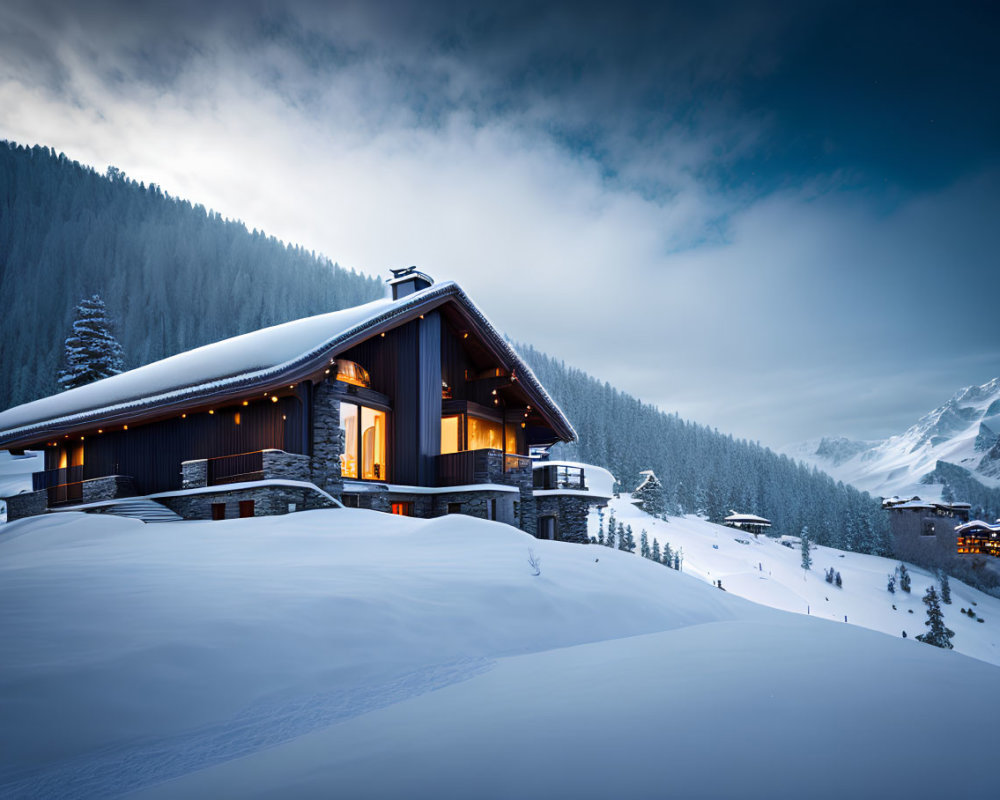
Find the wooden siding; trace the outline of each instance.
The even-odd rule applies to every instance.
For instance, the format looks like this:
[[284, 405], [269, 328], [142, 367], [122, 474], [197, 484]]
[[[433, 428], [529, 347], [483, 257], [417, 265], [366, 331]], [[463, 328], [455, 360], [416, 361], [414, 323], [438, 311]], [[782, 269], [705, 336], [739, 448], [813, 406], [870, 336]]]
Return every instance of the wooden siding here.
[[[130, 425], [127, 431], [120, 428], [89, 436], [84, 441], [84, 479], [113, 475], [127, 475], [134, 478], [136, 490], [140, 494], [181, 489], [181, 463], [187, 460], [209, 458], [273, 448], [295, 453], [307, 452], [302, 439], [303, 402], [299, 397], [288, 395], [273, 403], [262, 398], [252, 401], [249, 406], [235, 405], [217, 409], [210, 415], [205, 411], [188, 413], [187, 418], [176, 417], [140, 425]], [[46, 468], [58, 467], [60, 449], [71, 444], [68, 439], [64, 445], [46, 448]], [[240, 415], [240, 425], [234, 424], [237, 411]]]
[[436, 459], [441, 451], [442, 375], [441, 318], [439, 312], [432, 312], [419, 321], [419, 364], [417, 454], [417, 485], [434, 486], [436, 481]]

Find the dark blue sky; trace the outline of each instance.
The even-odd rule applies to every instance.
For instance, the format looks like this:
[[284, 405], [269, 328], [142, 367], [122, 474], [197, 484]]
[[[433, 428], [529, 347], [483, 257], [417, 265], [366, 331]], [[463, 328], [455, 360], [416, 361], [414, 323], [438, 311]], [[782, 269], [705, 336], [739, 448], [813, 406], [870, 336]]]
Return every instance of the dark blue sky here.
[[1000, 135], [998, 5], [986, 3], [329, 3], [89, 3], [86, 7], [41, 1], [7, 3], [0, 13], [0, 135], [29, 144], [45, 143], [100, 168], [108, 164], [369, 273], [416, 262], [437, 277], [459, 279], [511, 336], [536, 345], [669, 410], [773, 445], [830, 433], [873, 438], [897, 431], [961, 387], [1000, 375], [1000, 327], [991, 323], [1000, 289]]

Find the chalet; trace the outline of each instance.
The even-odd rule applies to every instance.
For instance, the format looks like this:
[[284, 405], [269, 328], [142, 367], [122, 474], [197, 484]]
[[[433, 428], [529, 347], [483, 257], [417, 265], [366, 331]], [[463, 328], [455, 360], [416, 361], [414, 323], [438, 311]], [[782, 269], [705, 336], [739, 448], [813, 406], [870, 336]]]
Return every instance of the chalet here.
[[957, 539], [957, 550], [959, 554], [1000, 556], [1000, 519], [994, 525], [977, 519], [961, 524], [955, 528]]
[[724, 519], [724, 525], [746, 531], [756, 536], [767, 531], [772, 525], [771, 521], [762, 517], [750, 514], [741, 514], [730, 509], [730, 515]]
[[[412, 268], [393, 272], [390, 296], [364, 305], [282, 324], [204, 346], [113, 377], [0, 412], [0, 449], [44, 451], [44, 470], [33, 474], [33, 491], [7, 498], [9, 520], [69, 508], [111, 512], [127, 498], [145, 498], [187, 519], [224, 519], [343, 505], [425, 517], [460, 512], [505, 522], [546, 538], [582, 538], [579, 507], [601, 499], [578, 486], [576, 511], [536, 492], [529, 449], [576, 438], [571, 424], [528, 367], [455, 282], [438, 283]], [[540, 498], [547, 512], [537, 517]]]
[[888, 513], [895, 555], [899, 558], [930, 567], [947, 566], [957, 553], [957, 541], [956, 526], [968, 521], [971, 506], [967, 503], [957, 502], [948, 503], [927, 501], [916, 496], [909, 498], [892, 497], [883, 499], [882, 506]]

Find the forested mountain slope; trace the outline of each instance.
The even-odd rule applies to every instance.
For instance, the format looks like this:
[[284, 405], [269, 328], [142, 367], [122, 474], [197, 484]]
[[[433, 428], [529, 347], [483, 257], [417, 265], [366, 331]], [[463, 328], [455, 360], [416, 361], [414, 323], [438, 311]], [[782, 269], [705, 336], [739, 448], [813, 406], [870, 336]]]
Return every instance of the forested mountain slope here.
[[877, 554], [890, 553], [887, 517], [877, 500], [814, 469], [753, 442], [739, 440], [699, 424], [684, 421], [675, 414], [668, 414], [524, 344], [516, 347], [572, 421], [580, 437], [576, 444], [559, 446], [559, 455], [605, 467], [612, 471], [628, 492], [640, 482], [639, 470], [653, 469], [665, 487], [674, 512], [706, 514], [711, 521], [721, 521], [731, 510], [765, 516], [774, 523], [773, 532], [797, 535], [807, 526], [811, 539], [826, 546]]
[[367, 302], [382, 295], [381, 281], [339, 267], [326, 259], [219, 216], [201, 206], [169, 196], [154, 185], [138, 184], [112, 168], [105, 176], [45, 147], [29, 148], [0, 141], [0, 296], [5, 300], [0, 321], [0, 360], [4, 373], [0, 386], [0, 409], [53, 393], [74, 306], [84, 297], [98, 292], [107, 303], [130, 368], [203, 344], [271, 324]]

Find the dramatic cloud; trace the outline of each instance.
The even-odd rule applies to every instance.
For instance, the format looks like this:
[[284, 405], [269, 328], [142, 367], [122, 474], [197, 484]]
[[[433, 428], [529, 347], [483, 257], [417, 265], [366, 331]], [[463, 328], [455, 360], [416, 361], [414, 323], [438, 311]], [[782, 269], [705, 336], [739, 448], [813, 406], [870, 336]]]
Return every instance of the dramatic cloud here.
[[[773, 445], [831, 432], [871, 438], [892, 432], [963, 385], [1000, 374], [1000, 332], [980, 320], [1000, 288], [995, 223], [1000, 207], [996, 145], [985, 133], [997, 111], [968, 108], [976, 87], [945, 91], [937, 77], [924, 83], [925, 96], [901, 83], [893, 56], [924, 76], [936, 64], [954, 83], [978, 66], [976, 84], [985, 94], [997, 65], [982, 61], [982, 33], [957, 11], [937, 26], [937, 50], [918, 57], [920, 8], [881, 50], [867, 44], [847, 59], [863, 9], [818, 5], [794, 14], [754, 4], [721, 13], [719, 8], [562, 6], [437, 4], [176, 5], [168, 9], [109, 3], [78, 9], [34, 2], [0, 13], [0, 137], [52, 146], [99, 168], [112, 164], [138, 178], [372, 274], [415, 262], [439, 279], [459, 280], [507, 332], [671, 411]], [[887, 81], [910, 126], [894, 121], [879, 79]], [[940, 117], [917, 125], [912, 118], [913, 102]]]

